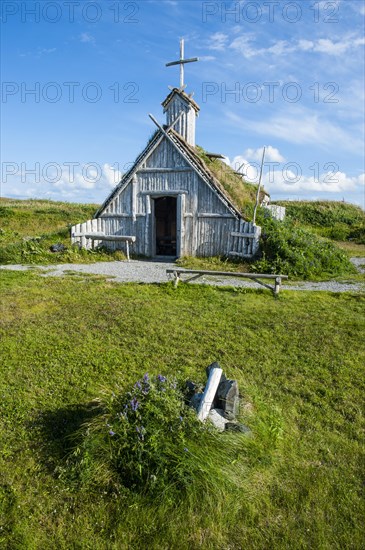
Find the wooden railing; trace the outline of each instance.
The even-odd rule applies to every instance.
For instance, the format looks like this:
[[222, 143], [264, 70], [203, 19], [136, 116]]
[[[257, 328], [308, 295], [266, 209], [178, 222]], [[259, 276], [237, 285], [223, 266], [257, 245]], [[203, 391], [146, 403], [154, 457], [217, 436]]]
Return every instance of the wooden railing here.
[[71, 240], [72, 244], [78, 243], [82, 248], [89, 249], [93, 249], [104, 241], [109, 242], [124, 242], [126, 246], [126, 252], [127, 260], [130, 261], [130, 245], [136, 241], [136, 236], [114, 235], [109, 235], [105, 233], [105, 221], [101, 218], [96, 218], [88, 221], [81, 224], [77, 224], [71, 228]]

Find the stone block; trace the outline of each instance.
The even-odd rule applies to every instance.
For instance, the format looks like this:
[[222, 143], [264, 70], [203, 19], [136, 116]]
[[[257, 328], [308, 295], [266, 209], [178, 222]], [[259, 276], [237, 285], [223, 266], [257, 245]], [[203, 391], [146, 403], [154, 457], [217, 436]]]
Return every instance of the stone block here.
[[207, 419], [215, 426], [217, 430], [221, 432], [225, 431], [228, 420], [224, 417], [223, 410], [219, 409], [211, 409], [209, 412]]
[[233, 420], [237, 417], [239, 410], [239, 396], [238, 385], [237, 381], [233, 380], [228, 380], [226, 379], [220, 383], [217, 391], [216, 398], [217, 408], [224, 410], [224, 416], [229, 420]]

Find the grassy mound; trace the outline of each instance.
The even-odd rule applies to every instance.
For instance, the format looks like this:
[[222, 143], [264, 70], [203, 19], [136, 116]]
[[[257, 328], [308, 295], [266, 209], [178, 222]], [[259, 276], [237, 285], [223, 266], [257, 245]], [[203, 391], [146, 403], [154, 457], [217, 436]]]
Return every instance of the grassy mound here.
[[83, 427], [82, 440], [70, 458], [71, 469], [84, 484], [120, 495], [136, 494], [182, 502], [186, 498], [198, 500], [203, 494], [219, 499], [227, 491], [235, 489], [240, 473], [234, 465], [237, 457], [245, 448], [246, 436], [239, 433], [220, 433], [209, 423], [202, 424], [197, 418], [196, 412], [185, 403], [184, 382], [172, 376], [150, 376], [146, 374], [128, 389], [117, 388], [112, 391], [105, 391], [94, 418]]
[[[70, 239], [70, 227], [93, 217], [98, 206], [91, 204], [78, 204], [40, 200], [26, 200], [0, 199], [0, 264], [24, 263], [29, 264], [47, 264], [81, 262], [79, 263], [101, 260], [105, 261], [125, 258], [121, 252], [111, 253], [107, 250], [89, 251], [81, 250], [76, 246], [71, 246]], [[61, 244], [66, 248], [61, 252], [51, 252], [50, 246], [54, 244]]]
[[329, 201], [280, 201], [276, 203], [286, 207], [286, 214], [289, 219], [305, 227], [310, 228], [322, 236], [341, 241], [350, 240], [360, 244], [365, 244], [365, 212], [359, 207], [355, 205], [343, 202]]
[[333, 243], [314, 234], [288, 220], [281, 222], [272, 219], [268, 219], [263, 222], [261, 242], [262, 258], [254, 263], [255, 270], [267, 273], [281, 273], [305, 279], [320, 277], [330, 277], [356, 273], [356, 270], [349, 260], [347, 254]]

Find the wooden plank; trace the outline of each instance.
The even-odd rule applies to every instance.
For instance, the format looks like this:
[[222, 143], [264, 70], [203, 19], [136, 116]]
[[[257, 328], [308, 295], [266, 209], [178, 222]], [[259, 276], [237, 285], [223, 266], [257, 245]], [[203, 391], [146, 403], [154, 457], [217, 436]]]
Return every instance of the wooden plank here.
[[[225, 272], [209, 271], [189, 270], [185, 270], [167, 269], [165, 273], [173, 273], [174, 277], [174, 287], [177, 287], [181, 277], [180, 277], [182, 273], [190, 274], [194, 275], [183, 282], [189, 282], [194, 280], [204, 275], [209, 275], [238, 277], [247, 278], [254, 281], [264, 287], [272, 291], [275, 297], [278, 296], [281, 286], [281, 279], [288, 279], [288, 276], [284, 275], [264, 274], [249, 274], [245, 273]], [[263, 282], [259, 279], [275, 279], [275, 286], [270, 285]]]
[[234, 272], [211, 271], [201, 270], [175, 269], [167, 269], [166, 273], [176, 273], [180, 275], [185, 273], [188, 274], [195, 274], [223, 276], [250, 278], [274, 279], [279, 277], [282, 279], [288, 279], [288, 276], [284, 275], [272, 274], [246, 273]]
[[221, 213], [223, 214], [210, 212], [203, 213], [205, 212], [198, 213], [198, 218], [220, 218], [237, 219], [231, 214], [227, 214]]
[[231, 232], [231, 235], [234, 237], [245, 238], [252, 239], [256, 237], [257, 236], [253, 233], [245, 233], [235, 232]]
[[149, 173], [153, 172], [160, 173], [167, 173], [174, 172], [172, 173], [179, 172], [191, 172], [193, 171], [191, 167], [190, 166], [184, 167], [175, 167], [177, 168], [169, 167], [159, 167], [155, 166], [157, 167], [150, 167], [142, 168], [138, 170], [138, 173]]
[[131, 218], [131, 214], [123, 213], [117, 213], [113, 214], [102, 214], [99, 219], [114, 219], [127, 218]]
[[184, 194], [186, 195], [189, 194], [189, 190], [166, 190], [162, 189], [160, 190], [148, 190], [140, 191], [140, 195], [148, 196], [148, 195], [152, 197], [176, 196]]
[[136, 237], [134, 236], [109, 235], [107, 235], [100, 233], [89, 233], [91, 234], [86, 234], [82, 235], [87, 239], [96, 240], [106, 241], [117, 242], [126, 242], [128, 241], [132, 243], [136, 242]]
[[131, 207], [132, 219], [134, 223], [136, 221], [137, 207], [137, 191], [138, 179], [136, 175], [135, 173], [131, 181], [132, 190], [131, 195]]
[[[227, 255], [231, 256], [235, 256], [240, 257], [246, 259], [251, 259], [253, 255], [247, 252], [241, 252], [231, 251], [227, 253], [229, 254]], [[247, 242], [249, 242], [248, 240]]]

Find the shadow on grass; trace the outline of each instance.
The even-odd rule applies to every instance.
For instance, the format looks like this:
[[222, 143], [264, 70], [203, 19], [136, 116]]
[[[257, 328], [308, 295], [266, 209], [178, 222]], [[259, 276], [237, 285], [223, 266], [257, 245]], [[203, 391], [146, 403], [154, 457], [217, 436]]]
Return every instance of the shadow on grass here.
[[81, 405], [77, 404], [54, 410], [43, 411], [39, 416], [36, 422], [31, 425], [37, 432], [39, 458], [43, 466], [49, 473], [54, 474], [57, 467], [64, 462], [67, 457], [77, 445], [81, 442], [82, 434], [82, 426], [98, 414], [100, 414], [100, 406], [98, 402], [93, 402]]

